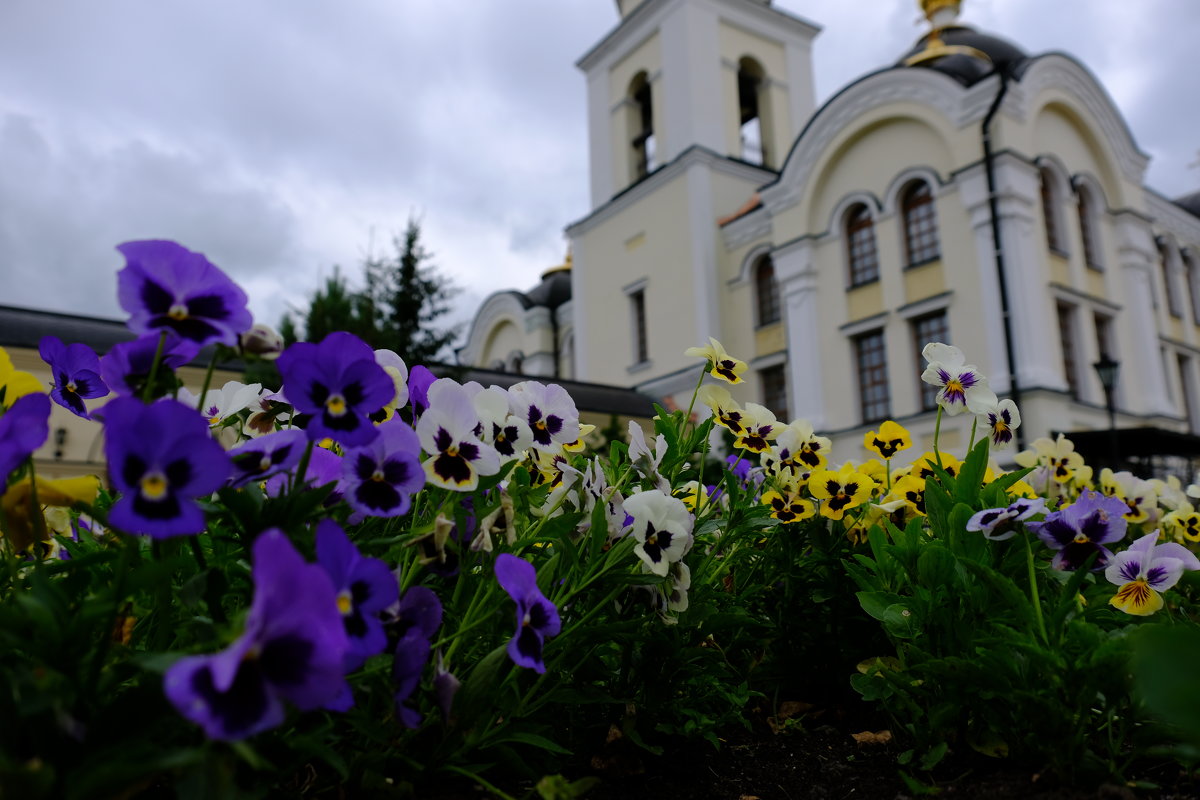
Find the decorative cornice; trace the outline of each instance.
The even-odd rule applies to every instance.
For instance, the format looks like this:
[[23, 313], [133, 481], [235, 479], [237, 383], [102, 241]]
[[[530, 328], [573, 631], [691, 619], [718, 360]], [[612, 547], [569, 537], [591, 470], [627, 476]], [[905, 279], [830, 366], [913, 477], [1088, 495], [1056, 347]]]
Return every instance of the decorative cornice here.
[[596, 226], [634, 205], [666, 184], [685, 174], [689, 167], [696, 164], [707, 166], [715, 171], [747, 181], [749, 187], [755, 186], [766, 178], [776, 174], [772, 170], [720, 155], [709, 149], [699, 145], [692, 145], [670, 162], [621, 192], [585, 217], [568, 225], [565, 232], [571, 239], [585, 234]]
[[[834, 141], [847, 132], [851, 123], [872, 109], [900, 102], [911, 102], [927, 106], [939, 112], [957, 128], [972, 122], [974, 109], [963, 102], [967, 94], [963, 87], [951, 78], [935, 70], [895, 68], [871, 74], [849, 86], [826, 103], [814, 116], [796, 141], [777, 180], [760, 189], [764, 205], [772, 215], [798, 202], [816, 167]], [[992, 84], [993, 80], [987, 79], [980, 84]]]
[[1171, 233], [1182, 246], [1200, 246], [1200, 218], [1190, 213], [1152, 190], [1147, 190], [1145, 194], [1147, 211], [1151, 214], [1160, 229]]
[[1055, 88], [1063, 90], [1080, 103], [1094, 120], [1116, 157], [1122, 176], [1140, 186], [1150, 157], [1139, 149], [1121, 113], [1105, 89], [1083, 65], [1069, 56], [1059, 53], [1050, 53], [1034, 59], [1021, 78], [1024, 116], [1029, 117], [1035, 110], [1032, 105], [1044, 90]]

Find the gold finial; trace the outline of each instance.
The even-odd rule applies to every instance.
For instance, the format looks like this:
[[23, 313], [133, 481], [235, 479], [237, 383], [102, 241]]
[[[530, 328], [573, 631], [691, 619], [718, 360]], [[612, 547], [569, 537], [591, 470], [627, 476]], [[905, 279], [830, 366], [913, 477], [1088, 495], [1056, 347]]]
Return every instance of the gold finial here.
[[573, 261], [571, 250], [569, 244], [563, 263], [552, 267], [544, 271], [542, 277], [544, 278], [549, 275], [561, 271], [569, 271], [572, 269]]
[[932, 25], [936, 25], [934, 18], [940, 11], [949, 10], [956, 18], [959, 12], [961, 0], [920, 0], [920, 4], [923, 12], [926, 18]]
[[919, 0], [923, 12], [931, 27], [923, 50], [908, 58], [903, 62], [907, 67], [935, 60], [949, 55], [967, 55], [991, 63], [990, 57], [985, 53], [975, 48], [962, 45], [947, 45], [941, 38], [942, 31], [955, 23], [961, 6], [961, 0]]

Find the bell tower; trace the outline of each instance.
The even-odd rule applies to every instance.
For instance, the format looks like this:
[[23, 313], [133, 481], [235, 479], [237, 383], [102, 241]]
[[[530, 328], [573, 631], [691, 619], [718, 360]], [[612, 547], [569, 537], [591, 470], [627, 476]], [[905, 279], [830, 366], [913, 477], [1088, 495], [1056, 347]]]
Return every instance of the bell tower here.
[[770, 0], [616, 0], [620, 23], [576, 63], [587, 77], [591, 198], [593, 209], [697, 145], [720, 155], [778, 170], [791, 144], [815, 108], [811, 48], [819, 27], [773, 7]]

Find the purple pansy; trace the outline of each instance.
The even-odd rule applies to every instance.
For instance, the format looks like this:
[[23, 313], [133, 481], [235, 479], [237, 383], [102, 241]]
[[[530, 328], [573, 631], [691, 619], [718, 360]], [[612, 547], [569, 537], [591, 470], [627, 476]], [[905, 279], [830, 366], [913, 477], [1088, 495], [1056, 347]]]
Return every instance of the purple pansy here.
[[[301, 488], [321, 487], [338, 481], [342, 473], [342, 457], [331, 451], [322, 447], [313, 447]], [[295, 466], [286, 471], [278, 473], [267, 479], [264, 490], [267, 497], [278, 497], [286, 492], [295, 472]], [[325, 505], [330, 505], [340, 500], [343, 494], [338, 486], [327, 499]]]
[[566, 390], [556, 384], [544, 385], [535, 381], [523, 381], [509, 388], [510, 407], [513, 414], [528, 424], [536, 447], [549, 448], [553, 444], [567, 445], [579, 439], [579, 418], [574, 402]]
[[1002, 541], [1013, 537], [1016, 532], [1016, 522], [1024, 521], [1039, 513], [1046, 513], [1045, 499], [1039, 497], [1034, 499], [1019, 498], [1005, 508], [986, 509], [974, 514], [966, 524], [966, 530], [982, 532], [986, 538], [996, 541]]
[[318, 525], [316, 535], [316, 549], [317, 561], [329, 575], [336, 593], [337, 606], [349, 640], [343, 668], [348, 672], [358, 669], [369, 657], [383, 651], [388, 643], [379, 614], [394, 604], [399, 598], [398, 580], [384, 562], [361, 555], [342, 528], [334, 520], [324, 519]]
[[424, 487], [425, 475], [419, 457], [421, 448], [418, 436], [406, 422], [394, 416], [376, 427], [379, 434], [374, 441], [364, 446], [348, 450], [343, 458], [341, 489], [349, 505], [361, 516], [393, 517], [407, 513], [411, 504], [410, 496]]
[[228, 276], [199, 253], [193, 252], [174, 242], [163, 240], [130, 241], [116, 247], [126, 259], [126, 265], [118, 274], [118, 298], [122, 308], [130, 314], [129, 328], [139, 334], [167, 329], [201, 345], [214, 342], [237, 346], [240, 334], [252, 327], [253, 319], [246, 306], [248, 297]]
[[543, 594], [537, 585], [536, 571], [531, 563], [510, 554], [500, 554], [495, 561], [495, 573], [499, 583], [516, 603], [517, 629], [506, 650], [513, 662], [520, 666], [531, 668], [540, 673], [546, 672], [543, 657], [544, 641], [547, 636], [557, 635], [562, 627], [557, 609]]
[[269, 477], [276, 473], [282, 473], [297, 467], [307, 443], [307, 437], [304, 431], [299, 429], [284, 429], [251, 440], [229, 451], [229, 455], [232, 461], [233, 473], [229, 480], [229, 485], [238, 488]]
[[8, 410], [0, 414], [0, 493], [2, 493], [8, 475], [20, 465], [45, 442], [49, 434], [48, 422], [51, 411], [50, 399], [45, 394], [33, 393], [18, 397]]
[[414, 415], [421, 415], [429, 406], [428, 391], [430, 386], [438, 379], [429, 369], [422, 365], [416, 365], [410, 370], [408, 378], [409, 400], [412, 406]]
[[1112, 558], [1112, 552], [1102, 545], [1120, 540], [1125, 536], [1127, 524], [1124, 515], [1128, 508], [1120, 498], [1107, 497], [1096, 491], [1083, 491], [1076, 502], [1060, 510], [1052, 512], [1042, 522], [1028, 522], [1027, 526], [1048, 546], [1057, 551], [1052, 564], [1057, 569], [1074, 570], [1081, 566], [1093, 552], [1100, 554], [1092, 570], [1104, 568]]
[[358, 337], [344, 332], [334, 332], [317, 344], [302, 342], [293, 344], [276, 361], [283, 379], [286, 395], [298, 412], [312, 416], [307, 427], [309, 439], [319, 441], [327, 437], [349, 448], [368, 444], [377, 434], [368, 416], [382, 408], [396, 395], [393, 380], [376, 361], [374, 351]]
[[105, 427], [105, 452], [113, 486], [123, 494], [111, 509], [109, 520], [113, 525], [130, 533], [145, 534], [159, 538], [201, 532], [205, 526], [205, 516], [195, 501], [223, 486], [231, 470], [229, 457], [217, 442], [210, 437], [207, 423], [196, 410], [167, 397], [147, 406], [134, 398], [117, 398], [100, 409]]
[[442, 606], [436, 595], [427, 587], [415, 586], [406, 591], [398, 606], [394, 626], [401, 635], [395, 652], [392, 677], [397, 687], [394, 698], [397, 717], [404, 726], [410, 728], [418, 727], [422, 719], [421, 714], [406, 703], [420, 683], [420, 678], [431, 652], [431, 638], [441, 624], [443, 611]]
[[211, 739], [238, 740], [279, 725], [283, 720], [285, 699], [305, 711], [328, 705], [348, 690], [342, 673], [348, 642], [331, 579], [322, 567], [305, 562], [281, 530], [264, 531], [254, 543], [253, 562], [254, 596], [242, 636], [222, 652], [184, 658], [172, 666], [165, 675], [164, 686], [167, 697], [184, 717], [201, 726]]
[[[100, 376], [110, 391], [120, 395], [139, 395], [148, 377], [159, 345], [160, 335], [155, 334], [130, 341], [116, 344], [100, 361]], [[192, 361], [201, 350], [197, 343], [181, 338], [173, 332], [168, 332], [163, 344], [160, 368], [176, 369]]]
[[39, 355], [49, 365], [53, 379], [54, 387], [50, 394], [52, 400], [86, 420], [89, 416], [84, 400], [102, 397], [108, 394], [108, 389], [101, 377], [99, 358], [91, 348], [82, 344], [65, 345], [57, 336], [44, 336], [39, 345]]

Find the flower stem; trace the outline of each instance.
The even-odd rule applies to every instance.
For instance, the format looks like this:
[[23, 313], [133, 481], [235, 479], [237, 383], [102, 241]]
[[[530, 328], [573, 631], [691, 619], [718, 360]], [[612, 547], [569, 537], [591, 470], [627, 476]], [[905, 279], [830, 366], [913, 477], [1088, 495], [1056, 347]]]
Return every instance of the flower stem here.
[[297, 488], [303, 488], [305, 476], [311, 457], [312, 451], [314, 446], [314, 442], [309, 440], [300, 461], [290, 487], [289, 493], [296, 491]]
[[219, 349], [215, 348], [208, 365], [202, 387], [197, 400], [197, 410], [203, 413], [203, 408], [206, 394], [211, 384], [211, 381], [218, 358]]
[[940, 469], [944, 469], [940, 456], [940, 449], [939, 445], [940, 435], [940, 428], [943, 412], [943, 408], [939, 405], [936, 414], [933, 446], [934, 452], [935, 462]]
[[975, 437], [977, 431], [978, 417], [974, 417], [976, 418], [973, 420], [969, 439], [968, 452], [969, 452], [973, 449]]
[[45, 524], [45, 520], [38, 497], [37, 488], [37, 480], [33, 455], [29, 459], [30, 501], [30, 508], [33, 525], [36, 536], [39, 541], [48, 541]]
[[1040, 635], [1044, 644], [1049, 644], [1048, 637], [1043, 616], [1039, 593], [1036, 580], [1036, 573], [1033, 553], [1028, 534], [1022, 537], [1025, 545], [1028, 576], [1030, 585], [1030, 594]]
[[151, 398], [155, 381], [165, 346], [165, 341], [168, 333], [165, 328], [160, 334], [159, 340], [146, 382], [143, 388], [142, 399], [143, 403], [149, 403]]

